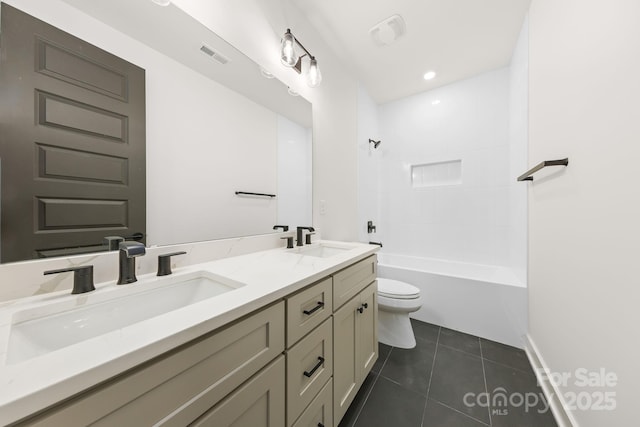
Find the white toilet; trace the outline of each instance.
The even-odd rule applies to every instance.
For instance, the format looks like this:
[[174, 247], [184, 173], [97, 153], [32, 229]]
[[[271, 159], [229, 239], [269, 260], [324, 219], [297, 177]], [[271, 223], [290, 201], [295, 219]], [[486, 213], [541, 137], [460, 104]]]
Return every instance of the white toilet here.
[[422, 305], [422, 300], [420, 294], [420, 290], [416, 287], [407, 283], [395, 280], [380, 278], [377, 279], [378, 287], [378, 341], [391, 346], [408, 349], [416, 347], [416, 341], [410, 321], [409, 317], [409, 313], [419, 310]]

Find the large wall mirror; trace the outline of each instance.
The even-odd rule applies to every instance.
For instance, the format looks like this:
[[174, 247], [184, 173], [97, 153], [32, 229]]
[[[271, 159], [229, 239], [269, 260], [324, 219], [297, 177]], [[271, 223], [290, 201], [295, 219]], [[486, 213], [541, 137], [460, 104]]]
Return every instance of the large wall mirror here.
[[[311, 167], [312, 123], [311, 104], [300, 96], [293, 96], [286, 86], [211, 31], [174, 5], [163, 7], [146, 0], [2, 0], [7, 4], [145, 70], [145, 108], [146, 222], [144, 240], [147, 246], [164, 245], [269, 233], [275, 224], [308, 225], [312, 223]], [[88, 251], [82, 248], [60, 247], [44, 256], [60, 256]], [[37, 250], [16, 260], [4, 247], [2, 263], [42, 257]], [[118, 235], [118, 227], [101, 230], [79, 227], [72, 232]], [[15, 227], [4, 223], [2, 239], [22, 239], [18, 236], [8, 235]], [[20, 191], [24, 184], [3, 175], [4, 183]], [[75, 157], [78, 168], [87, 168], [80, 155]], [[53, 159], [60, 152], [53, 149], [48, 153]], [[102, 250], [100, 242], [95, 242], [94, 251]], [[98, 182], [107, 187], [114, 183]], [[6, 106], [0, 113], [7, 114]], [[58, 113], [64, 117], [65, 109]]]

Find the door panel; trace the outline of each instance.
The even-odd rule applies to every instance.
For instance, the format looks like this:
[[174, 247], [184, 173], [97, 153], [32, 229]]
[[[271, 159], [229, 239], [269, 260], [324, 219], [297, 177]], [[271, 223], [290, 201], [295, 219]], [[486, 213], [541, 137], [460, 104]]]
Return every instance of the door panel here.
[[146, 233], [145, 104], [145, 71], [140, 68], [30, 16], [2, 2], [0, 60], [0, 98], [1, 242], [1, 262], [10, 262], [55, 254], [92, 252], [101, 247], [103, 237], [110, 235], [128, 236], [137, 232]]

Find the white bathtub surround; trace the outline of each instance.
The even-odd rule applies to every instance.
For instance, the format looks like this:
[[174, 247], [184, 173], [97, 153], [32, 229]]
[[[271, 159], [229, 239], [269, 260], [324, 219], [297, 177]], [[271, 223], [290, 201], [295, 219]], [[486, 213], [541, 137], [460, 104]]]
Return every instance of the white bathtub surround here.
[[330, 245], [349, 249], [325, 259], [297, 254], [297, 248], [290, 250], [280, 248], [174, 269], [175, 277], [195, 272], [204, 271], [245, 285], [237, 289], [95, 337], [45, 354], [8, 364], [7, 357], [10, 328], [15, 315], [22, 316], [24, 311], [45, 307], [51, 302], [81, 306], [98, 299], [135, 292], [145, 287], [152, 288], [172, 276], [156, 277], [153, 273], [138, 276], [139, 283], [122, 286], [115, 285], [115, 280], [97, 284], [95, 292], [72, 296], [66, 290], [7, 302], [0, 311], [0, 424], [5, 425], [70, 396], [176, 347], [287, 295], [377, 251], [379, 247], [360, 243], [322, 242]]
[[527, 331], [527, 289], [514, 272], [508, 268], [381, 253], [378, 256], [378, 276], [403, 281], [419, 288], [423, 301], [422, 308], [410, 316], [416, 319], [435, 324], [520, 348], [524, 348], [524, 338]]
[[370, 143], [369, 139], [380, 141], [378, 107], [369, 95], [363, 85], [358, 84], [358, 137], [357, 141], [358, 159], [358, 239], [364, 242], [381, 240], [382, 233], [378, 226], [376, 233], [367, 233], [367, 222], [372, 221], [377, 226], [380, 220], [379, 191], [380, 161], [382, 154], [382, 147], [387, 143], [383, 140], [378, 148], [374, 148], [374, 144]]
[[[381, 172], [379, 177], [381, 218], [379, 227], [384, 236], [385, 249], [392, 253], [401, 253], [407, 255], [489, 265], [508, 265], [509, 197], [509, 68], [503, 68], [433, 90], [379, 106], [380, 131], [383, 144], [378, 148]], [[461, 160], [461, 179], [455, 179], [459, 184], [412, 188], [411, 166]], [[441, 100], [434, 105], [433, 100]]]

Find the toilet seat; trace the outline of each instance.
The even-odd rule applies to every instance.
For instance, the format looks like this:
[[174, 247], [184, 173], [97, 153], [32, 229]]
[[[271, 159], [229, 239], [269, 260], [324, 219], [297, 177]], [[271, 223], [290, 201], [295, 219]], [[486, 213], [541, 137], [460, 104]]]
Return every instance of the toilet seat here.
[[393, 299], [412, 300], [420, 297], [420, 290], [416, 287], [407, 283], [395, 280], [378, 278], [378, 295], [382, 297]]

